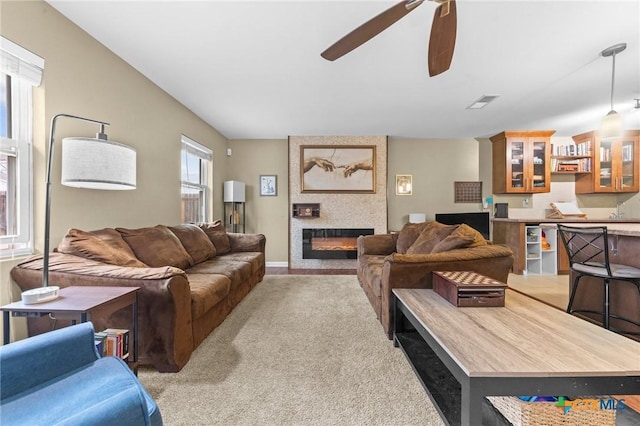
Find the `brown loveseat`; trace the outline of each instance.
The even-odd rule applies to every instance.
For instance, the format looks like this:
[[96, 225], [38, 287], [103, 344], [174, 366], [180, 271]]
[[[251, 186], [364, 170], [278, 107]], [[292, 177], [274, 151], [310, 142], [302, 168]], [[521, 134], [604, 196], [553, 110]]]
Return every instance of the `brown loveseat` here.
[[506, 283], [514, 260], [512, 251], [507, 246], [494, 244], [484, 239], [480, 233], [466, 225], [444, 225], [437, 222], [427, 222], [418, 224], [409, 223], [398, 233], [360, 236], [357, 241], [357, 273], [358, 279], [388, 337], [392, 338], [392, 288], [432, 288], [432, 271], [474, 271]]
[[[89, 232], [71, 229], [50, 258], [49, 283], [62, 287], [73, 285], [92, 286], [140, 286], [138, 293], [138, 349], [140, 365], [152, 365], [161, 372], [177, 372], [186, 364], [192, 352], [265, 275], [265, 237], [261, 234], [244, 234], [226, 233], [218, 221], [198, 225], [158, 226], [138, 229], [110, 228]], [[36, 256], [12, 268], [11, 277], [23, 291], [40, 286], [42, 278], [42, 256]], [[131, 328], [131, 309], [125, 309], [107, 318], [92, 318], [96, 331], [109, 327]], [[29, 335], [37, 334], [67, 325], [68, 321], [57, 321], [47, 318], [29, 319]]]

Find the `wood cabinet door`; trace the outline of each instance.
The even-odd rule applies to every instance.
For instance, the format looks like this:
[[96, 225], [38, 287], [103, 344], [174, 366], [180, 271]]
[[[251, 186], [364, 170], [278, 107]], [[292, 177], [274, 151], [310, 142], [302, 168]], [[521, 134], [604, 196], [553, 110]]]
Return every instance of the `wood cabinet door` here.
[[549, 162], [550, 164], [549, 138], [543, 138], [527, 137], [517, 138], [507, 138], [507, 174], [506, 178], [507, 184], [507, 192], [512, 193], [541, 193], [550, 191], [550, 175]]
[[618, 160], [616, 166], [618, 181], [618, 192], [637, 192], [640, 190], [639, 167], [640, 156], [639, 147], [639, 138], [637, 136], [624, 138], [618, 141], [619, 151], [616, 156]]
[[594, 153], [594, 163], [593, 192], [600, 193], [614, 193], [639, 192], [638, 141], [638, 137], [631, 136], [609, 141], [603, 141], [596, 139], [596, 149]]
[[526, 183], [527, 184], [530, 172], [529, 157], [530, 155], [526, 138], [517, 138], [507, 138], [506, 149], [506, 191], [509, 193], [527, 193]]
[[529, 162], [528, 193], [541, 193], [550, 192], [550, 145], [548, 137], [538, 137], [532, 136], [527, 140], [529, 151]]

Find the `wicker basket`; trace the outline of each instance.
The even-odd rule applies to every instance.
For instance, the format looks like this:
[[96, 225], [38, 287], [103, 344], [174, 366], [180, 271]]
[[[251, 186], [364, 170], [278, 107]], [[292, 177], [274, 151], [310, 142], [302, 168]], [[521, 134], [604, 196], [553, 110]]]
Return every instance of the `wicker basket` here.
[[566, 414], [556, 406], [554, 402], [529, 402], [523, 401], [516, 397], [487, 397], [493, 406], [511, 423], [516, 426], [615, 426], [616, 422], [616, 410], [569, 410]]

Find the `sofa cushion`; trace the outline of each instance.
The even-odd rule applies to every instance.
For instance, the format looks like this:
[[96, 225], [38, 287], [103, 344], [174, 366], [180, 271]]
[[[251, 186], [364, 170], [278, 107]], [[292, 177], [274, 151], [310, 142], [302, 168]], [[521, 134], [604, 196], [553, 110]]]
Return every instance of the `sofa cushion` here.
[[68, 254], [109, 264], [121, 266], [140, 267], [147, 267], [147, 265], [137, 259], [130, 247], [123, 239], [121, 235], [114, 229], [110, 228], [88, 232], [77, 229], [71, 228], [57, 247], [58, 252]]
[[231, 281], [231, 291], [233, 291], [240, 286], [252, 276], [252, 265], [248, 262], [232, 260], [224, 256], [217, 256], [213, 259], [211, 259], [196, 265], [186, 271], [189, 274], [215, 274], [227, 276]]
[[176, 235], [171, 232], [167, 226], [161, 225], [153, 227], [135, 229], [117, 228], [116, 229], [131, 248], [136, 255], [136, 257], [151, 267], [171, 266], [179, 268], [183, 270], [194, 264], [193, 260], [189, 254], [185, 249]]
[[432, 249], [431, 253], [437, 253], [462, 248], [476, 247], [486, 245], [487, 243], [482, 234], [473, 228], [465, 224], [461, 224], [449, 235], [440, 242]]
[[191, 293], [191, 310], [193, 319], [197, 319], [223, 300], [229, 294], [231, 282], [229, 278], [223, 275], [215, 274], [187, 274]]
[[199, 226], [192, 224], [181, 224], [183, 225], [169, 226], [169, 228], [178, 238], [185, 249], [189, 254], [195, 264], [202, 262], [216, 255], [216, 251], [215, 247], [204, 231]]
[[216, 250], [216, 254], [225, 254], [231, 252], [231, 246], [229, 238], [220, 220], [217, 220], [211, 223], [202, 223], [198, 225], [206, 234], [215, 247]]
[[396, 252], [401, 253], [406, 253], [407, 251], [412, 245], [420, 235], [421, 233], [431, 222], [425, 222], [423, 223], [407, 223], [402, 229], [399, 233], [396, 245]]
[[258, 273], [263, 267], [265, 264], [265, 259], [264, 252], [232, 252], [224, 255], [224, 259], [246, 262], [251, 265], [251, 273], [254, 274]]
[[442, 241], [446, 239], [459, 225], [445, 225], [435, 221], [432, 221], [426, 226], [415, 241], [406, 252], [408, 254], [426, 254], [431, 253], [434, 248]]

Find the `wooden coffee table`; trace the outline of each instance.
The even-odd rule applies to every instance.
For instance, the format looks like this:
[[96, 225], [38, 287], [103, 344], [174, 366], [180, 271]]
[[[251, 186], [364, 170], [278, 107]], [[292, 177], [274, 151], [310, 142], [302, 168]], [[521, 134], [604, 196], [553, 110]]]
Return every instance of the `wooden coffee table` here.
[[540, 395], [578, 397], [608, 395], [640, 395], [640, 343], [617, 334], [507, 289], [505, 307], [456, 308], [432, 290], [418, 289], [394, 289], [394, 346], [400, 346], [446, 424], [457, 425], [472, 425], [481, 424], [483, 404], [486, 396]]

